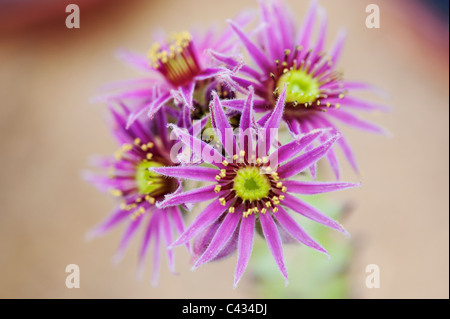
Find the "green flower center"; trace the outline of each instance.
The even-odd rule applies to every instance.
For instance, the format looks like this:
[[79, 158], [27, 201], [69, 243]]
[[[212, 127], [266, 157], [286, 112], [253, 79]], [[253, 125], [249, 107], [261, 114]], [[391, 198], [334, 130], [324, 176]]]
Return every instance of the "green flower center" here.
[[165, 166], [160, 163], [154, 161], [150, 161], [144, 160], [137, 166], [135, 178], [138, 186], [139, 194], [153, 194], [158, 192], [164, 185], [164, 180], [163, 176], [147, 169], [155, 167], [160, 167]]
[[242, 200], [251, 202], [260, 200], [268, 196], [271, 188], [270, 182], [266, 175], [262, 173], [258, 167], [250, 166], [248, 167], [241, 168], [236, 172], [236, 176], [233, 180], [233, 188], [237, 196], [241, 198]]
[[311, 103], [315, 101], [320, 92], [320, 86], [318, 80], [304, 70], [292, 70], [282, 75], [278, 80], [277, 87], [278, 91], [280, 92], [284, 89], [284, 85], [287, 84], [286, 101], [301, 104], [307, 103]]

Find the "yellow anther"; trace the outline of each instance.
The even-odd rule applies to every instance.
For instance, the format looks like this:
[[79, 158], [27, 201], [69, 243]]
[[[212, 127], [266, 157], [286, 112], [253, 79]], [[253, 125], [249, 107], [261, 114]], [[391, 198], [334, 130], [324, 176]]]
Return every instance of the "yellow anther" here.
[[138, 197], [135, 201], [137, 203], [141, 203], [142, 201], [142, 197]]
[[144, 143], [141, 147], [141, 150], [146, 151], [148, 150], [148, 146], [145, 144]]
[[326, 102], [326, 106], [328, 109], [331, 105], [332, 104], [328, 102], [327, 104]]
[[273, 213], [277, 213], [279, 209], [277, 208], [279, 207], [275, 207], [274, 209], [273, 207]]
[[272, 206], [271, 202], [269, 201], [265, 203], [266, 207], [268, 208]]
[[345, 95], [341, 93], [339, 96], [340, 99], [342, 99], [346, 96]]
[[276, 187], [278, 188], [282, 188], [283, 185], [282, 182], [277, 182]]
[[154, 204], [155, 202], [155, 198], [154, 197], [150, 197], [148, 200], [149, 203]]
[[115, 189], [111, 189], [110, 192], [113, 196], [119, 197], [123, 195], [123, 192], [120, 190]]
[[225, 166], [228, 166], [230, 164], [225, 160], [221, 163]]
[[221, 185], [216, 185], [214, 189], [215, 192], [218, 193], [221, 191]]
[[226, 177], [226, 173], [227, 173], [226, 169], [221, 169], [220, 172], [220, 176], [222, 177]]
[[263, 163], [265, 164], [269, 162], [269, 158], [266, 156], [265, 155], [262, 159]]
[[285, 198], [285, 196], [284, 195], [280, 195], [279, 198], [280, 200], [284, 200]]
[[240, 157], [244, 157], [245, 155], [245, 151], [243, 150], [241, 150], [239, 154]]
[[287, 187], [285, 186], [284, 185], [281, 189], [281, 190], [284, 194], [287, 190]]
[[220, 198], [219, 197], [219, 201], [222, 206], [225, 206], [226, 205], [226, 201], [224, 197]]
[[338, 103], [339, 104], [336, 104], [335, 108], [338, 109], [342, 106]]
[[262, 208], [261, 211], [262, 214], [264, 215], [267, 211], [267, 209], [266, 208]]
[[133, 149], [133, 145], [129, 144], [124, 144], [122, 147], [123, 151], [131, 151]]
[[236, 160], [238, 159], [238, 155], [236, 153], [234, 156], [233, 154], [233, 159]]
[[147, 147], [149, 148], [153, 148], [154, 147], [154, 143], [153, 142], [149, 142], [148, 144], [147, 142]]
[[148, 159], [146, 160], [151, 160], [153, 157], [153, 153], [147, 153], [146, 157]]
[[220, 175], [216, 175], [215, 178], [218, 182], [219, 181], [221, 180], [221, 176]]
[[235, 211], [235, 207], [230, 207], [228, 211], [230, 212], [228, 213], [234, 213]]
[[140, 138], [136, 138], [134, 141], [134, 145], [139, 146], [141, 142]]

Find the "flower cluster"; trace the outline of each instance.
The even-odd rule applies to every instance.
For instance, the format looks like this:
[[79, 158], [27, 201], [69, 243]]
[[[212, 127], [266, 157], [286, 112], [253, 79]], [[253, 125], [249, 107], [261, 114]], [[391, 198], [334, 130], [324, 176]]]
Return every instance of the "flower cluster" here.
[[[383, 133], [382, 129], [355, 116], [353, 110], [388, 110], [386, 106], [356, 98], [352, 94], [358, 90], [381, 91], [369, 85], [346, 80], [336, 67], [343, 45], [343, 34], [339, 36], [333, 48], [327, 53], [324, 46], [328, 23], [325, 14], [314, 0], [300, 28], [285, 5], [279, 1], [260, 1], [260, 24], [250, 32], [243, 31], [254, 16], [246, 13], [235, 18], [221, 34], [211, 32], [201, 35], [184, 31], [158, 41], [151, 46], [148, 57], [126, 52], [120, 53], [126, 62], [149, 73], [148, 77], [123, 83], [118, 92], [104, 94], [101, 98], [110, 107], [112, 132], [120, 146], [114, 156], [95, 161], [96, 166], [106, 170], [107, 174], [88, 174], [87, 179], [103, 191], [108, 192], [119, 199], [117, 209], [102, 223], [90, 232], [91, 237], [101, 235], [123, 222], [129, 223], [115, 257], [120, 258], [142, 223], [145, 230], [139, 258], [142, 271], [149, 244], [153, 239], [153, 280], [157, 281], [162, 240], [168, 256], [169, 268], [174, 271], [173, 247], [184, 244], [193, 258], [193, 268], [227, 257], [237, 250], [237, 262], [234, 285], [238, 283], [250, 259], [255, 233], [262, 236], [286, 282], [288, 277], [283, 255], [283, 244], [298, 242], [325, 254], [326, 250], [305, 232], [292, 215], [298, 214], [345, 234], [345, 229], [337, 222], [296, 196], [317, 194], [355, 187], [361, 184], [340, 182], [340, 171], [335, 145], [339, 147], [354, 169], [358, 170], [352, 150], [336, 125], [336, 121], [370, 132]], [[323, 157], [330, 163], [338, 181], [324, 182], [316, 181], [317, 162]], [[193, 219], [195, 204], [208, 202], [207, 207]], [[194, 189], [187, 188], [190, 180], [206, 183]], [[318, 15], [320, 24], [316, 40], [312, 36]], [[284, 132], [289, 132], [288, 137], [278, 138]], [[193, 221], [184, 226], [184, 219]]]

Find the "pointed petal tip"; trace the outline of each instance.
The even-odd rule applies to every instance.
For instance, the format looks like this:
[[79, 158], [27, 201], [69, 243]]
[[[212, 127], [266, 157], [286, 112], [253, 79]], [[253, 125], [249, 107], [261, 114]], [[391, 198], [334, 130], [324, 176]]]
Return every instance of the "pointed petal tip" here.
[[84, 237], [85, 242], [90, 242], [96, 238], [98, 238], [100, 235], [98, 230], [95, 229], [87, 231]]
[[122, 261], [124, 256], [124, 252], [122, 251], [117, 251], [119, 252], [115, 253], [111, 259], [111, 264], [113, 267], [117, 267], [121, 261]]
[[142, 282], [144, 277], [144, 267], [142, 262], [140, 262], [140, 266], [139, 264], [138, 269], [136, 273], [135, 277], [138, 282]]

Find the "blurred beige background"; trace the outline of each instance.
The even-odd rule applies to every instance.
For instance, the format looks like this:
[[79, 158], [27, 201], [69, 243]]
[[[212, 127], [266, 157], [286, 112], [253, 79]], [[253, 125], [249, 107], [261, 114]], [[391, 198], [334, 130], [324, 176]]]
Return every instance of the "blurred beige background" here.
[[[2, 208], [0, 215], [0, 298], [258, 298], [247, 273], [237, 290], [231, 289], [236, 256], [222, 262], [207, 265], [193, 272], [189, 271], [187, 252], [179, 248], [176, 257], [179, 276], [172, 276], [163, 262], [159, 288], [150, 287], [150, 270], [142, 283], [135, 280], [137, 239], [121, 264], [115, 268], [109, 263], [124, 229], [117, 229], [106, 237], [89, 242], [84, 239], [85, 233], [107, 215], [115, 203], [80, 179], [80, 171], [87, 167], [87, 158], [92, 154], [111, 154], [116, 148], [104, 123], [105, 107], [88, 102], [97, 89], [106, 83], [139, 76], [115, 59], [114, 52], [119, 46], [145, 53], [150, 46], [152, 30], [159, 27], [172, 31], [184, 30], [194, 25], [205, 27], [212, 23], [224, 26], [225, 19], [234, 16], [242, 7], [256, 7], [255, 1], [246, 0], [211, 1], [207, 0], [169, 0], [165, 1], [137, 1], [93, 7], [87, 12], [81, 11], [81, 29], [73, 30], [65, 29], [66, 12], [57, 13], [52, 23], [0, 33], [0, 126], [1, 160], [0, 197]], [[351, 264], [352, 295], [357, 298], [449, 298], [449, 288], [449, 141], [448, 40], [442, 35], [435, 19], [409, 1], [385, 1], [321, 0], [329, 15], [330, 44], [338, 26], [348, 28], [349, 35], [340, 65], [349, 79], [366, 80], [386, 89], [392, 96], [393, 113], [365, 116], [392, 131], [392, 138], [371, 135], [348, 129], [344, 130], [354, 148], [362, 171], [363, 188], [339, 193], [331, 196], [338, 201], [352, 200], [356, 209], [344, 222], [359, 250]], [[379, 264], [381, 271], [381, 288], [368, 290], [365, 285], [365, 265]], [[365, 8], [368, 3], [377, 3], [381, 10], [381, 29], [367, 29]], [[67, 289], [65, 267], [72, 262], [81, 267], [81, 289]], [[288, 1], [300, 23], [308, 1]], [[344, 165], [344, 180], [359, 181], [350, 169]]]

